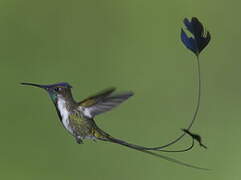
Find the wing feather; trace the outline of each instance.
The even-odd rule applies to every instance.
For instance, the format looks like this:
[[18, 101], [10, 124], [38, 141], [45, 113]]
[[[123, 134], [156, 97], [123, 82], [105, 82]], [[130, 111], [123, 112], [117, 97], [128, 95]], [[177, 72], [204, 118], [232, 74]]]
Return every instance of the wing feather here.
[[133, 95], [133, 93], [131, 92], [125, 92], [117, 94], [112, 94], [115, 89], [112, 88], [104, 91], [94, 96], [88, 98], [80, 102], [79, 105], [80, 109], [81, 109], [85, 116], [92, 118], [97, 115], [108, 111], [114, 108]]

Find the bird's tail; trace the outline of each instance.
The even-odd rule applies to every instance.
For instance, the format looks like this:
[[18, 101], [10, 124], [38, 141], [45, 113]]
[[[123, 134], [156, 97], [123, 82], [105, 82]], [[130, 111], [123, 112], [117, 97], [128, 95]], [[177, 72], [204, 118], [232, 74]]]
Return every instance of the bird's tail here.
[[161, 158], [174, 163], [191, 168], [202, 170], [208, 170], [210, 169], [200, 167], [183, 162], [170, 157], [159, 154], [149, 150], [146, 150], [145, 147], [134, 144], [128, 143], [120, 139], [115, 138], [111, 136], [102, 130], [101, 129], [97, 129], [94, 134], [95, 136], [98, 140], [105, 141], [117, 144], [128, 147], [129, 148], [140, 151], [153, 156]]

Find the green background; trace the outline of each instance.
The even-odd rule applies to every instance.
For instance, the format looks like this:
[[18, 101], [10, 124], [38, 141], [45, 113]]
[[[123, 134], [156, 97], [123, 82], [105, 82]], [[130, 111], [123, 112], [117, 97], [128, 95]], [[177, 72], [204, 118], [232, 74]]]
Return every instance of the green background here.
[[[162, 1], [158, 0], [124, 0], [118, 1], [104, 0], [66, 1], [0, 0], [0, 78], [1, 82], [0, 171], [0, 179], [37, 180], [71, 180], [82, 179], [115, 180], [134, 179], [143, 180], [166, 179], [225, 180], [229, 179], [236, 180], [241, 178], [240, 138], [241, 112], [241, 84], [239, 80], [241, 75], [240, 46], [241, 38], [240, 1], [229, 1], [205, 0], [201, 1], [187, 0]], [[128, 141], [148, 146], [163, 145], [181, 134], [180, 128], [186, 127], [190, 121], [196, 104], [197, 73], [195, 56], [183, 46], [180, 40], [180, 31], [184, 17], [197, 16], [212, 34], [211, 42], [201, 55], [202, 77], [203, 81], [201, 106], [197, 121], [194, 125], [193, 131], [202, 135], [204, 144], [208, 146], [207, 150], [197, 147], [191, 152], [176, 154], [164, 154], [192, 164], [212, 169], [212, 171], [201, 171], [180, 166], [121, 146], [108, 143], [87, 141], [82, 145], [76, 144], [74, 140], [62, 127], [58, 119], [53, 105], [46, 93], [36, 88], [19, 86], [19, 82], [30, 82], [44, 84], [66, 81], [73, 85], [73, 95], [79, 100], [108, 87], [115, 86], [121, 91], [130, 90], [135, 91], [135, 96], [114, 110], [96, 118], [97, 124], [112, 135]], [[173, 148], [181, 148], [188, 144], [190, 139], [186, 138]]]

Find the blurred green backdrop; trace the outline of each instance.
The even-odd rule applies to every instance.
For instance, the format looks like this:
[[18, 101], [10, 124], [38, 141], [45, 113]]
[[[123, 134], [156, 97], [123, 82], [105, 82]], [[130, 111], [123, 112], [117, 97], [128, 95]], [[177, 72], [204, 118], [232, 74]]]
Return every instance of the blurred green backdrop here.
[[[239, 80], [241, 75], [240, 46], [241, 35], [240, 8], [241, 3], [237, 1], [204, 1], [182, 0], [165, 1], [151, 0], [147, 1], [139, 0], [64, 1], [0, 0], [0, 45], [1, 115], [0, 179], [37, 180], [63, 180], [90, 179], [111, 180], [136, 179], [140, 180], [153, 179], [166, 179], [225, 180], [229, 179], [236, 180], [241, 178], [240, 166], [241, 162], [240, 154], [241, 148], [239, 141], [241, 133], [240, 129], [241, 121], [241, 84]], [[117, 145], [100, 142], [85, 141], [85, 145], [78, 145], [70, 135], [64, 130], [59, 122], [53, 105], [46, 93], [38, 89], [20, 86], [19, 82], [50, 83], [66, 81], [74, 86], [73, 92], [76, 99], [81, 99], [113, 85], [122, 90], [132, 90], [136, 95], [116, 109], [96, 118], [97, 124], [112, 135], [139, 144], [152, 146], [165, 144], [180, 134], [180, 129], [188, 124], [192, 116], [196, 100], [196, 62], [192, 53], [186, 49], [180, 41], [180, 30], [183, 18], [197, 16], [211, 32], [212, 38], [211, 42], [201, 55], [201, 60], [203, 84], [202, 101], [198, 119], [192, 130], [201, 134], [209, 149], [203, 150], [197, 146], [192, 152], [177, 154], [165, 154], [190, 163], [213, 169], [208, 172], [200, 171], [176, 165]], [[175, 147], [179, 148], [188, 143], [188, 138]]]

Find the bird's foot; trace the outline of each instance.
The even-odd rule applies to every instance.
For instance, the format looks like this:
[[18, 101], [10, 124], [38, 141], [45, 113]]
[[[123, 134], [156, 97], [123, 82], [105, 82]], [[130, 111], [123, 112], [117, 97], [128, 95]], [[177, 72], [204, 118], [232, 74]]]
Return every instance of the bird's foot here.
[[77, 137], [75, 138], [77, 143], [79, 144], [83, 144], [83, 140], [79, 137]]

